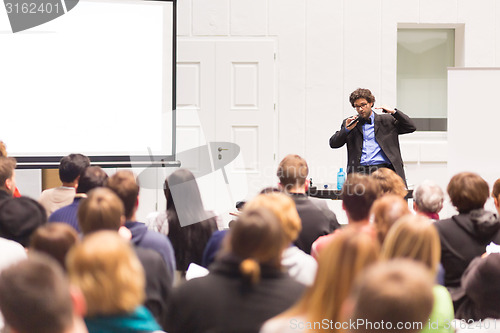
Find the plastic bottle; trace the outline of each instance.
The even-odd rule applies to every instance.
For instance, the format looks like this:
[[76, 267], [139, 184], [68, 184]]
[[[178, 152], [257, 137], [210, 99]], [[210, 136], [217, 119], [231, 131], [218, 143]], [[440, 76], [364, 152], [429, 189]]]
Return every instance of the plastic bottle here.
[[340, 170], [337, 174], [337, 190], [342, 190], [343, 185], [345, 181], [346, 176], [344, 170], [343, 172], [343, 168], [340, 168]]

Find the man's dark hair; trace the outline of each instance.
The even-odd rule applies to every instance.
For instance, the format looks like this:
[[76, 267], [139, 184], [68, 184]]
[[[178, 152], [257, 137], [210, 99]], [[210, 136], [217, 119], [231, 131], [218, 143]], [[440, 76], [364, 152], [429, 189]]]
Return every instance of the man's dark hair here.
[[372, 204], [380, 196], [380, 189], [377, 182], [372, 179], [368, 176], [356, 173], [350, 173], [347, 177], [342, 190], [341, 197], [343, 201], [343, 204], [350, 217], [353, 221], [359, 221], [368, 218]]
[[72, 326], [73, 320], [73, 308], [70, 293], [69, 284], [60, 266], [51, 258], [45, 255], [31, 252], [28, 258], [2, 271], [0, 278], [0, 309], [8, 326], [21, 333], [35, 332], [40, 333], [62, 333]]
[[375, 98], [374, 96], [369, 89], [358, 88], [350, 94], [349, 100], [353, 108], [356, 100], [362, 98], [367, 99], [365, 100], [369, 103], [375, 104]]
[[87, 156], [80, 154], [72, 154], [65, 156], [60, 160], [59, 171], [59, 176], [61, 181], [66, 183], [70, 183], [74, 181], [86, 168], [90, 166], [90, 160]]
[[32, 234], [39, 226], [44, 225], [47, 221], [47, 215], [45, 209], [36, 201], [28, 197], [22, 197], [18, 198], [11, 198], [4, 200], [0, 203], [0, 237], [1, 237], [15, 241], [28, 248], [30, 238]]
[[108, 178], [108, 176], [101, 167], [96, 166], [92, 166], [85, 169], [80, 176], [76, 193], [87, 193], [92, 189], [98, 187], [104, 187], [105, 183]]
[[137, 182], [134, 174], [130, 171], [124, 170], [120, 170], [110, 177], [108, 181], [106, 186], [115, 192], [122, 201], [124, 206], [125, 212], [125, 216], [128, 220], [132, 217], [139, 193], [139, 186]]

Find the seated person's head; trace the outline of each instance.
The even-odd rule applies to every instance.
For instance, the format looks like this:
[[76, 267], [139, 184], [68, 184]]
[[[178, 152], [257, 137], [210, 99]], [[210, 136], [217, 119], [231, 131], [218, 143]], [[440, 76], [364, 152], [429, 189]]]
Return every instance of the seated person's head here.
[[48, 255], [54, 259], [65, 269], [65, 257], [70, 248], [80, 241], [77, 233], [73, 227], [65, 223], [48, 223], [37, 228], [31, 237], [29, 249], [30, 251], [34, 250]]
[[272, 212], [278, 219], [285, 233], [287, 242], [290, 243], [296, 240], [302, 228], [301, 221], [296, 209], [294, 201], [287, 195], [277, 192], [266, 194], [261, 194], [245, 204], [245, 209], [256, 209], [260, 207], [265, 208]]
[[77, 179], [85, 169], [90, 166], [90, 160], [87, 156], [80, 154], [71, 154], [66, 156], [65, 156], [60, 160], [59, 169], [59, 176], [60, 180], [64, 183], [72, 183], [79, 180]]
[[117, 195], [111, 190], [107, 188], [100, 187], [94, 189], [89, 192], [87, 197], [80, 202], [78, 209], [78, 221], [80, 229], [84, 235], [86, 235], [99, 230], [109, 230], [118, 231], [125, 222], [123, 203]]
[[264, 265], [277, 268], [281, 268], [281, 257], [283, 250], [290, 244], [286, 240], [284, 232], [277, 218], [272, 212], [265, 208], [249, 209], [245, 206], [244, 210], [230, 230], [225, 240], [224, 248], [226, 253], [230, 253], [241, 260], [240, 267], [241, 272], [248, 283], [257, 283], [260, 279], [260, 266]]
[[7, 192], [11, 197], [15, 191], [16, 185], [15, 180], [15, 176], [16, 160], [11, 157], [0, 156], [0, 190]]
[[76, 320], [81, 320], [85, 306], [80, 294], [77, 294], [75, 289], [70, 290], [69, 284], [61, 268], [54, 260], [43, 254], [31, 253], [28, 259], [24, 260], [5, 269], [0, 275], [0, 310], [10, 331], [22, 333], [63, 333], [70, 332]]
[[457, 208], [458, 212], [463, 214], [468, 213], [472, 210], [483, 208], [489, 196], [489, 187], [487, 182], [482, 177], [477, 174], [469, 172], [462, 172], [452, 177], [448, 185], [447, 190], [448, 194], [453, 205]]
[[373, 217], [373, 221], [376, 229], [378, 241], [382, 244], [389, 230], [398, 219], [403, 216], [411, 213], [408, 207], [408, 203], [399, 196], [391, 194], [387, 194], [375, 201], [371, 209], [371, 213]]
[[186, 169], [178, 169], [171, 174], [165, 179], [164, 186], [164, 192], [167, 203], [167, 209], [169, 217], [169, 224], [175, 224], [176, 226], [182, 227], [195, 224], [198, 222], [204, 221], [213, 216], [213, 215], [205, 211], [198, 184], [192, 172]]
[[343, 202], [342, 203], [344, 209], [348, 217], [349, 222], [356, 222], [366, 220], [369, 218], [369, 214], [373, 203], [380, 196], [380, 188], [377, 182], [374, 181], [371, 177], [356, 173], [350, 173], [347, 177], [342, 189], [341, 197]]
[[438, 267], [441, 257], [441, 248], [439, 236], [436, 228], [428, 218], [420, 215], [406, 215], [397, 221], [387, 235], [382, 248], [382, 255], [385, 259], [402, 258], [412, 259], [422, 263], [436, 276]]
[[7, 152], [5, 143], [2, 141], [0, 141], [0, 157], [5, 157], [7, 156]]
[[131, 171], [123, 170], [118, 171], [109, 178], [106, 186], [116, 193], [122, 201], [124, 206], [125, 212], [125, 217], [130, 220], [135, 213], [138, 203], [139, 190], [140, 188], [137, 182], [134, 174]]
[[306, 179], [309, 172], [307, 162], [303, 158], [298, 155], [288, 155], [283, 158], [278, 167], [277, 173], [280, 183], [280, 185], [286, 192], [293, 191], [297, 189], [302, 189], [305, 185]]
[[407, 195], [407, 191], [406, 186], [402, 178], [392, 170], [387, 168], [379, 168], [374, 172], [370, 175], [379, 183], [382, 195], [388, 194], [392, 194], [397, 195], [403, 198]]
[[78, 182], [78, 186], [76, 192], [79, 193], [87, 193], [91, 190], [95, 188], [104, 186], [108, 176], [102, 168], [97, 166], [90, 166], [84, 170], [81, 174]]
[[45, 209], [36, 201], [27, 197], [22, 197], [18, 198], [10, 198], [0, 202], [0, 237], [1, 237], [15, 241], [28, 248], [30, 238], [33, 232], [40, 226], [47, 222], [47, 217]]
[[[359, 324], [350, 328], [348, 332], [358, 332], [367, 333], [377, 331], [393, 333], [400, 332], [420, 332], [426, 325], [433, 307], [433, 280], [427, 269], [421, 264], [406, 259], [398, 259], [390, 261], [379, 263], [371, 267], [358, 278], [349, 298], [344, 305], [344, 312], [346, 317]], [[385, 323], [382, 329], [381, 323]]]
[[500, 179], [497, 179], [493, 185], [492, 196], [494, 200], [494, 203], [496, 208], [500, 215]]
[[131, 313], [143, 302], [145, 281], [143, 268], [130, 244], [119, 236], [117, 232], [109, 231], [99, 231], [85, 237], [81, 243], [72, 248], [68, 254], [66, 263], [71, 283], [80, 288], [87, 303], [87, 312], [88, 316], [100, 315], [105, 316]]
[[415, 211], [420, 213], [427, 214], [438, 214], [441, 210], [443, 206], [444, 198], [444, 194], [442, 190], [438, 185], [431, 181], [426, 180], [415, 189], [413, 193], [413, 207]]

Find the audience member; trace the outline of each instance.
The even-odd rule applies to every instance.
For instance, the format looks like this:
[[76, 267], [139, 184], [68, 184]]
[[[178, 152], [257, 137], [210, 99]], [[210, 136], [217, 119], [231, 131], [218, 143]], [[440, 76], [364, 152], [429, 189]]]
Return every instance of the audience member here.
[[[18, 243], [17, 242], [0, 237], [0, 253], [2, 254], [0, 257], [0, 273], [5, 269], [14, 264], [26, 258], [27, 254], [23, 246]], [[4, 326], [4, 322], [1, 313], [1, 309], [0, 312], [0, 331], [1, 333]]]
[[133, 173], [125, 170], [120, 170], [110, 177], [107, 183], [107, 187], [111, 189], [122, 201], [126, 218], [125, 227], [129, 229], [132, 235], [132, 243], [136, 246], [153, 250], [159, 253], [165, 262], [170, 273], [173, 276], [176, 269], [174, 251], [170, 241], [167, 236], [153, 231], [148, 230], [145, 224], [140, 222], [136, 221], [136, 214], [139, 202], [139, 186]]
[[408, 193], [405, 182], [398, 174], [392, 170], [388, 168], [379, 168], [371, 174], [371, 177], [376, 180], [379, 184], [382, 195], [388, 194], [392, 194], [405, 198]]
[[27, 197], [21, 197], [19, 198], [11, 198], [0, 202], [0, 237], [12, 240], [17, 242], [26, 248], [28, 247], [30, 238], [33, 232], [40, 226], [48, 222], [44, 208], [36, 201]]
[[103, 169], [97, 166], [92, 166], [84, 169], [79, 178], [75, 196], [72, 203], [55, 211], [55, 212], [51, 214], [48, 221], [51, 222], [61, 222], [66, 223], [73, 227], [78, 232], [80, 232], [78, 223], [77, 212], [80, 201], [87, 196], [87, 193], [94, 188], [103, 186], [108, 178], [108, 176]]
[[357, 324], [346, 326], [348, 332], [370, 333], [376, 331], [395, 333], [403, 332], [416, 333], [421, 331], [428, 323], [428, 319], [433, 307], [433, 296], [432, 291], [433, 285], [431, 275], [426, 267], [419, 263], [406, 259], [398, 259], [379, 263], [369, 269], [358, 278], [350, 295], [343, 307], [344, 316], [349, 324], [349, 320]]
[[500, 309], [499, 305], [500, 293], [500, 286], [498, 282], [500, 279], [500, 253], [492, 253], [483, 258], [479, 257], [473, 259], [462, 277], [462, 286], [466, 295], [464, 300], [456, 312], [456, 317], [465, 320], [470, 323], [470, 321], [481, 321], [489, 318], [496, 319], [500, 319]]
[[[17, 262], [27, 257], [26, 251], [22, 245], [17, 242], [7, 239], [0, 237], [0, 253], [3, 253], [0, 257], [0, 273], [4, 269]], [[0, 327], [1, 329], [1, 324]]]
[[426, 180], [415, 189], [413, 193], [413, 208], [416, 213], [426, 216], [433, 220], [439, 220], [439, 213], [443, 206], [444, 198], [444, 194], [441, 188], [436, 184], [430, 180]]
[[76, 192], [80, 175], [86, 168], [90, 166], [90, 161], [87, 156], [80, 154], [72, 154], [65, 156], [60, 160], [59, 169], [59, 177], [62, 183], [62, 186], [45, 190], [41, 194], [38, 200], [41, 205], [45, 208], [48, 217], [56, 210], [72, 203]]
[[79, 242], [79, 238], [77, 232], [70, 226], [64, 223], [50, 223], [38, 227], [31, 236], [29, 246], [30, 251], [35, 250], [41, 253], [45, 253], [57, 261], [65, 271], [66, 269], [65, 262], [65, 258], [70, 248]]
[[379, 249], [378, 242], [365, 233], [360, 233], [348, 227], [327, 245], [320, 255], [317, 275], [313, 286], [307, 290], [294, 307], [289, 310], [265, 323], [260, 333], [284, 333], [313, 331], [318, 332], [323, 330], [332, 331], [323, 326], [326, 320], [333, 323], [341, 322], [341, 309], [343, 301], [347, 298], [353, 282], [362, 271], [377, 260]]
[[[414, 260], [423, 264], [429, 269], [433, 276], [436, 276], [440, 260], [440, 255], [441, 249], [439, 237], [436, 229], [427, 217], [416, 215], [406, 215], [400, 219], [391, 229], [388, 234], [383, 245], [382, 252], [382, 258], [388, 259], [405, 258]], [[455, 333], [450, 324], [454, 317], [454, 312], [453, 305], [450, 294], [445, 287], [435, 284], [433, 288], [434, 302], [433, 309], [428, 322], [423, 328], [422, 333], [438, 332], [443, 333]]]
[[90, 333], [113, 332], [153, 332], [160, 329], [154, 318], [148, 310], [140, 304], [144, 301], [145, 278], [143, 269], [131, 246], [114, 231], [99, 231], [85, 237], [82, 242], [70, 250], [67, 257], [67, 265], [70, 281], [81, 289], [87, 304], [87, 313], [85, 317], [85, 322]]
[[[131, 234], [128, 229], [124, 226], [125, 220], [123, 203], [114, 192], [107, 188], [97, 188], [90, 191], [87, 198], [82, 200], [78, 210], [78, 218], [81, 229], [85, 237], [90, 234], [99, 231], [105, 230], [117, 232], [121, 232], [121, 236], [127, 234], [126, 241], [130, 241]], [[145, 289], [146, 295], [144, 302], [145, 307], [150, 311], [161, 326], [165, 328], [166, 307], [166, 303], [170, 293], [173, 277], [160, 254], [153, 250], [138, 247], [134, 246], [133, 248], [144, 269], [146, 281]]]
[[174, 289], [169, 308], [168, 319], [168, 333], [187, 332], [257, 332], [264, 321], [287, 309], [299, 298], [304, 289], [303, 285], [295, 281], [281, 270], [281, 259], [282, 253], [287, 244], [286, 238], [277, 218], [269, 211], [263, 208], [256, 210], [246, 208], [232, 228], [225, 242], [226, 248], [225, 253], [211, 267], [211, 272], [207, 276], [190, 280]]
[[28, 333], [85, 333], [87, 329], [82, 319], [86, 307], [83, 297], [76, 287], [71, 288], [60, 266], [52, 259], [42, 254], [30, 254], [29, 258], [18, 263], [3, 271], [0, 275], [0, 309], [4, 316], [9, 332]]
[[397, 195], [391, 194], [387, 194], [373, 202], [371, 213], [379, 242], [383, 244], [385, 238], [390, 229], [397, 220], [403, 216], [411, 214], [411, 212], [406, 201]]
[[190, 263], [201, 265], [202, 261], [203, 251], [213, 232], [217, 230], [217, 219], [214, 213], [205, 210], [203, 204], [196, 179], [192, 173], [186, 169], [178, 169], [168, 176], [164, 183], [164, 192], [167, 204], [167, 208], [165, 212], [159, 214], [149, 227], [149, 228], [169, 236], [174, 250], [177, 270], [185, 273]]
[[297, 238], [302, 228], [301, 221], [296, 209], [294, 201], [285, 194], [274, 192], [268, 194], [261, 194], [245, 204], [245, 209], [257, 209], [260, 207], [267, 209], [277, 217], [285, 234], [287, 246], [282, 255], [281, 264], [287, 271], [290, 276], [299, 282], [309, 286], [314, 282], [317, 269], [317, 261], [312, 257], [292, 244]]
[[461, 276], [474, 257], [480, 256], [486, 251], [486, 247], [491, 241], [500, 244], [500, 222], [494, 213], [482, 209], [489, 196], [489, 188], [487, 182], [475, 173], [463, 172], [452, 177], [448, 185], [447, 190], [452, 203], [460, 213], [448, 219], [437, 221], [435, 225], [439, 233], [441, 244], [441, 261], [445, 271], [445, 285], [449, 290], [453, 300], [455, 309], [459, 308], [460, 300], [464, 294], [461, 288]]
[[[342, 199], [342, 206], [346, 213], [349, 225], [361, 231], [367, 232], [371, 234], [375, 237], [375, 232], [369, 223], [371, 207], [380, 194], [380, 188], [378, 182], [376, 182], [369, 176], [357, 173], [350, 173], [347, 177], [342, 189], [341, 197]], [[313, 243], [312, 254], [316, 259], [321, 251], [339, 232], [335, 232], [332, 234], [321, 237]]]
[[0, 156], [0, 202], [8, 198], [12, 198], [14, 194], [16, 187], [15, 176], [16, 160], [10, 157]]
[[493, 197], [495, 206], [499, 214], [500, 214], [500, 179], [497, 179], [493, 185], [492, 196]]
[[[6, 150], [6, 146], [3, 141], [0, 141], [0, 157], [7, 157], [8, 155]], [[17, 185], [14, 189], [12, 196], [15, 197], [21, 197], [21, 195], [17, 187]], [[3, 184], [3, 182], [0, 182], [0, 184]]]
[[285, 192], [290, 194], [296, 205], [297, 211], [302, 222], [302, 230], [294, 244], [299, 248], [309, 255], [311, 252], [311, 245], [318, 237], [326, 235], [341, 227], [340, 226], [334, 213], [326, 206], [326, 202], [316, 199], [308, 197], [306, 193], [306, 179], [309, 171], [307, 163], [303, 158], [298, 155], [287, 155], [280, 163], [277, 173], [280, 183], [280, 188]]

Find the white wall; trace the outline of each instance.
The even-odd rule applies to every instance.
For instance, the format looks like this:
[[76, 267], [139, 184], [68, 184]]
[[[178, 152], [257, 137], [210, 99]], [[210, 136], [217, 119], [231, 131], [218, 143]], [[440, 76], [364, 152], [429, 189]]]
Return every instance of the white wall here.
[[[318, 183], [335, 183], [337, 169], [346, 165], [346, 149], [331, 150], [328, 145], [328, 139], [340, 126], [342, 119], [354, 112], [348, 102], [349, 93], [360, 86], [371, 89], [379, 103], [396, 106], [396, 70], [397, 30], [398, 24], [445, 25], [458, 27], [457, 48], [457, 64], [469, 67], [491, 67], [500, 66], [500, 18], [500, 2], [493, 0], [258, 0], [178, 0], [178, 37], [185, 38], [228, 39], [274, 37], [277, 42], [277, 63], [276, 96], [278, 111], [277, 162], [288, 153], [298, 153], [308, 160], [311, 170], [311, 177]], [[449, 178], [447, 167], [447, 133], [421, 133], [401, 136], [402, 153], [406, 163], [408, 184], [416, 184], [427, 178], [432, 179], [445, 188]], [[453, 214], [453, 210], [447, 206], [443, 215]], [[402, 110], [407, 112], [411, 117], [411, 110]]]

